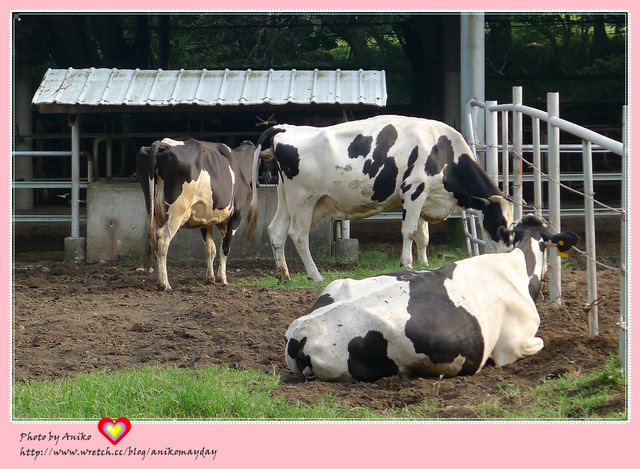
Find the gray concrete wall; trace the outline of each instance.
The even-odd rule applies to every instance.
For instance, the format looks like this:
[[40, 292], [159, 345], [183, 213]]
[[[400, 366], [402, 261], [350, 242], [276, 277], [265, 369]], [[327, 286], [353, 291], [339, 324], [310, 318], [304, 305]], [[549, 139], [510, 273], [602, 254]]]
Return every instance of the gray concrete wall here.
[[[125, 256], [139, 256], [142, 262], [146, 243], [145, 239], [148, 225], [148, 217], [144, 204], [144, 196], [138, 184], [131, 182], [109, 182], [100, 181], [89, 184], [87, 191], [87, 262], [108, 261]], [[275, 186], [258, 187], [259, 214], [257, 227], [250, 243], [245, 245], [246, 220], [243, 220], [233, 241], [229, 264], [232, 265], [234, 259], [272, 259], [272, 253], [266, 228], [275, 214], [277, 199]], [[203, 243], [199, 229], [185, 229], [180, 230], [172, 241], [169, 251], [169, 262], [181, 260], [186, 260], [204, 263], [205, 259]], [[330, 218], [325, 218], [311, 232], [311, 249], [314, 257], [331, 254], [332, 231]], [[287, 260], [300, 260], [292, 242], [288, 239], [286, 252]], [[221, 237], [218, 231], [214, 230], [219, 250]]]

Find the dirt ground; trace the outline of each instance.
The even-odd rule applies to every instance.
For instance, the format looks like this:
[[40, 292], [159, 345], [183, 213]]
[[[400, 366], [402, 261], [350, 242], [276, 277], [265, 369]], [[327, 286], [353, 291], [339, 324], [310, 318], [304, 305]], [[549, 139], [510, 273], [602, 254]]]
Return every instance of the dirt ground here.
[[[501, 369], [488, 364], [478, 375], [444, 379], [424, 379], [386, 378], [374, 383], [341, 384], [302, 380], [291, 373], [284, 360], [284, 332], [295, 318], [306, 313], [320, 291], [311, 288], [289, 289], [208, 286], [203, 283], [204, 267], [169, 265], [169, 278], [175, 288], [169, 292], [157, 292], [153, 275], [148, 278], [131, 264], [106, 263], [81, 265], [18, 258], [14, 264], [13, 277], [14, 323], [14, 380], [40, 380], [100, 369], [112, 370], [156, 364], [192, 367], [225, 363], [240, 369], [251, 368], [276, 372], [282, 376], [279, 391], [293, 401], [314, 402], [327, 393], [334, 395], [339, 403], [349, 407], [368, 406], [378, 410], [420, 403], [426, 398], [440, 402], [433, 418], [471, 419], [479, 417], [464, 406], [484, 402], [503, 402], [517, 407], [501, 389], [507, 389], [511, 385], [525, 391], [542, 380], [566, 373], [583, 374], [601, 367], [611, 355], [618, 353], [619, 330], [618, 326], [620, 277], [617, 271], [599, 270], [598, 285], [601, 295], [598, 337], [589, 337], [586, 320], [587, 287], [584, 262], [574, 261], [574, 266], [563, 271], [563, 307], [554, 306], [543, 300], [538, 302], [541, 324], [538, 335], [544, 339], [545, 347], [541, 352]], [[229, 281], [273, 272], [273, 262], [241, 263], [229, 260]], [[624, 410], [626, 404], [622, 396], [601, 412]], [[290, 264], [291, 269], [301, 271], [301, 265]]]

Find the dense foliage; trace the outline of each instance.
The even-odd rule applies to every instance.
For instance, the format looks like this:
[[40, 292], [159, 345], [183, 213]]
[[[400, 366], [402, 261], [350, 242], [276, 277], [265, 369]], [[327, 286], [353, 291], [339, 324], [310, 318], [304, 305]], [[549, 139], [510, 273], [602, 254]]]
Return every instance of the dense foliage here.
[[[14, 51], [16, 60], [30, 65], [36, 85], [47, 67], [83, 67], [219, 69], [309, 68], [328, 69], [385, 69], [388, 75], [389, 104], [410, 104], [421, 109], [432, 105], [429, 90], [438, 87], [444, 60], [442, 42], [458, 36], [446, 30], [456, 22], [446, 21], [458, 15], [428, 14], [245, 14], [56, 14], [31, 13], [14, 15]], [[511, 85], [524, 84], [528, 100], [537, 100], [549, 90], [560, 91], [564, 101], [602, 101], [622, 103], [626, 100], [626, 64], [627, 14], [486, 14], [486, 57], [487, 97], [509, 102]]]

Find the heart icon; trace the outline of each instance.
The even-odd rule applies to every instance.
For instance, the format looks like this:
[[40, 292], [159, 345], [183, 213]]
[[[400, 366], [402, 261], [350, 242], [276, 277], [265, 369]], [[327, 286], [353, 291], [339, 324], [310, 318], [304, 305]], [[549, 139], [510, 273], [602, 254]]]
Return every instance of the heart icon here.
[[131, 423], [127, 418], [122, 417], [114, 421], [109, 418], [102, 418], [98, 424], [98, 430], [114, 445], [121, 441], [131, 428]]

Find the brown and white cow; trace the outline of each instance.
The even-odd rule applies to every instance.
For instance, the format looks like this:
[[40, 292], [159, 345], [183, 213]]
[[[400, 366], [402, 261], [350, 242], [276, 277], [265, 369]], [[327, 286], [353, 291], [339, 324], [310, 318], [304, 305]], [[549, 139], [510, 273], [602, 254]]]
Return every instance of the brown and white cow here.
[[137, 177], [144, 193], [146, 206], [149, 216], [149, 227], [147, 241], [146, 269], [150, 269], [152, 254], [156, 253], [158, 282], [159, 288], [168, 291], [171, 287], [168, 280], [166, 264], [169, 245], [172, 239], [181, 227], [201, 228], [207, 259], [207, 279], [214, 283], [213, 261], [217, 252], [212, 230], [216, 225], [223, 236], [219, 259], [218, 277], [221, 282], [227, 283], [226, 263], [233, 237], [248, 206], [251, 195], [251, 170], [252, 158], [255, 146], [246, 140], [233, 150], [224, 144], [207, 142], [191, 139], [182, 142], [169, 139], [164, 139], [141, 148], [137, 156]]
[[442, 122], [394, 115], [385, 115], [320, 128], [307, 126], [277, 125], [265, 131], [258, 140], [253, 166], [253, 193], [249, 217], [248, 234], [254, 229], [257, 210], [256, 174], [261, 149], [269, 140], [280, 174], [277, 192], [278, 199], [276, 213], [268, 228], [278, 272], [281, 278], [290, 278], [283, 250], [287, 235], [291, 237], [310, 277], [317, 282], [323, 280], [309, 252], [309, 232], [312, 226], [326, 216], [344, 219], [361, 219], [401, 205], [403, 209], [402, 226], [403, 247], [401, 260], [404, 268], [412, 269], [412, 243], [416, 240], [420, 262], [427, 265], [426, 248], [428, 241], [427, 222], [439, 222], [465, 207], [482, 211], [484, 235], [496, 251], [504, 250], [505, 234], [512, 221], [512, 204], [504, 198], [497, 187], [476, 162], [471, 150], [460, 133]]
[[308, 314], [295, 320], [286, 333], [285, 359], [291, 369], [302, 376], [330, 380], [350, 380], [371, 381], [397, 374], [408, 376], [449, 376], [474, 374], [481, 370], [490, 357], [497, 366], [504, 366], [522, 357], [534, 354], [544, 347], [543, 340], [536, 336], [540, 320], [535, 303], [546, 266], [545, 248], [549, 245], [557, 246], [559, 252], [565, 252], [580, 239], [574, 232], [551, 233], [537, 217], [527, 216], [513, 229], [515, 247], [511, 252], [486, 254], [458, 261], [433, 270], [396, 272], [359, 280], [346, 279], [333, 281], [325, 288]]

